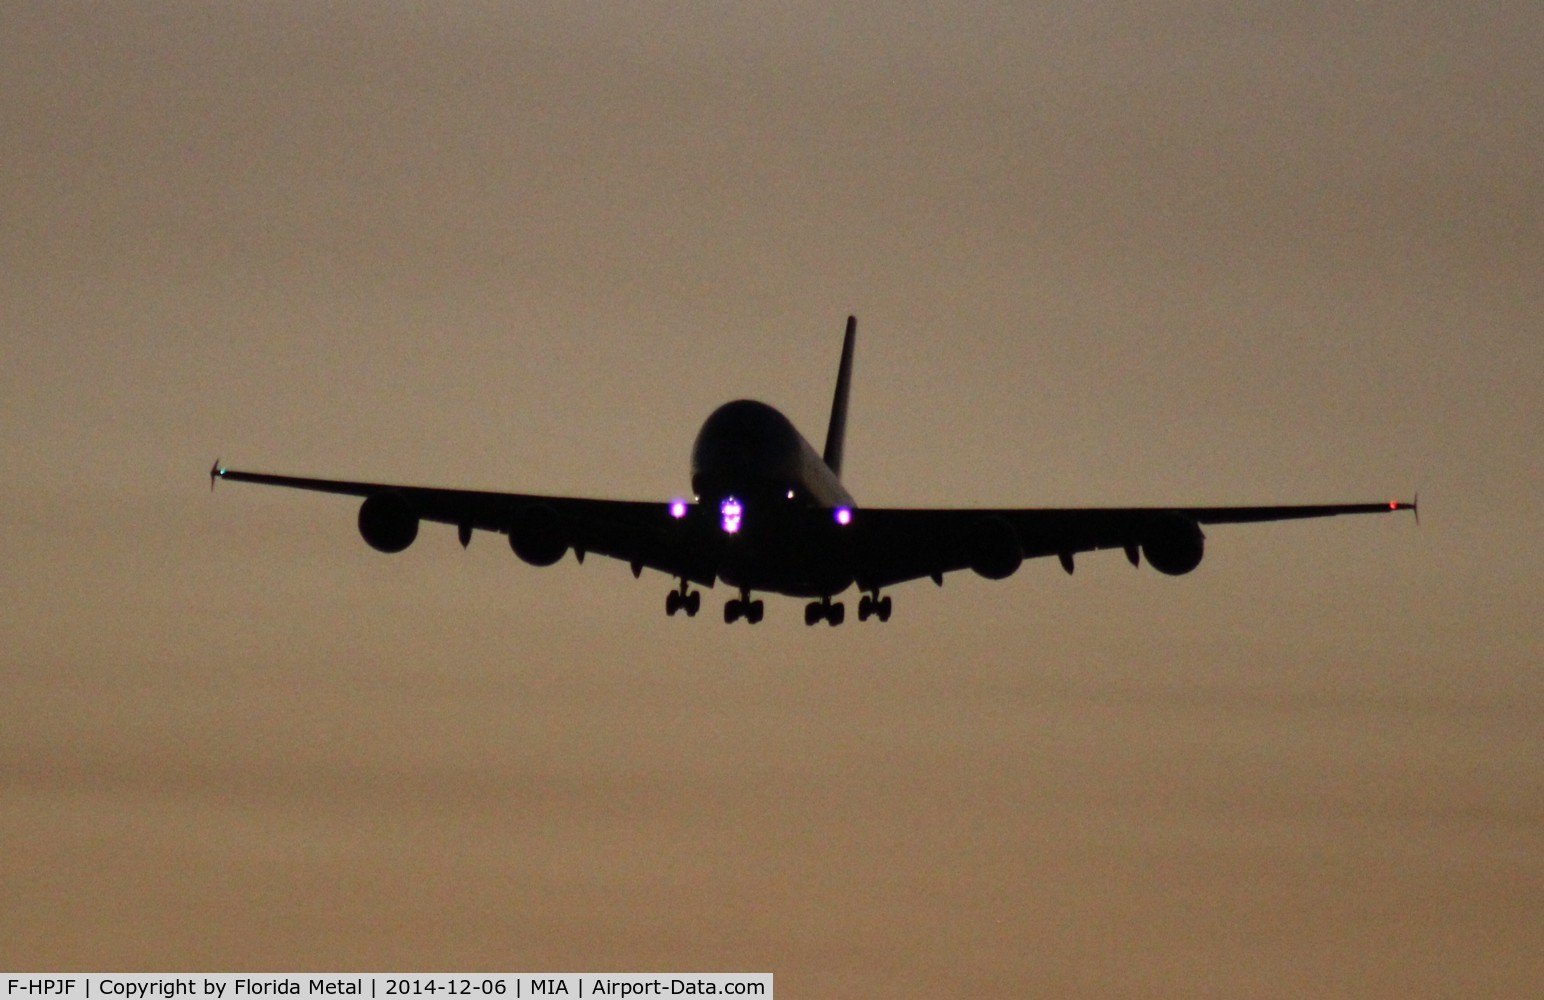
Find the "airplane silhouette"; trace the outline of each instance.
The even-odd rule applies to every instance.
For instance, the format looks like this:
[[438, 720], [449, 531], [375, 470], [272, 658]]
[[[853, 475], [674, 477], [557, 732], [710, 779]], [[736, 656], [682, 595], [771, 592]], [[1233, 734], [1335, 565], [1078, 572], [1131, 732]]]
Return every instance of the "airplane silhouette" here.
[[476, 529], [506, 534], [515, 554], [533, 566], [551, 566], [572, 549], [579, 561], [592, 552], [628, 562], [636, 578], [646, 566], [681, 581], [666, 596], [666, 614], [698, 614], [703, 588], [721, 581], [740, 592], [724, 605], [724, 622], [761, 622], [765, 604], [751, 595], [758, 591], [811, 599], [805, 609], [805, 624], [844, 622], [845, 606], [832, 598], [855, 586], [860, 592], [858, 619], [890, 620], [892, 603], [884, 588], [926, 577], [941, 586], [945, 574], [966, 568], [995, 581], [1012, 575], [1026, 558], [1055, 556], [1070, 575], [1076, 553], [1120, 548], [1134, 567], [1145, 561], [1163, 574], [1182, 575], [1198, 567], [1204, 552], [1202, 525], [1257, 522], [1418, 509], [1416, 502], [1234, 507], [915, 509], [859, 507], [840, 481], [856, 325], [855, 317], [848, 318], [824, 450], [818, 454], [781, 412], [763, 402], [745, 399], [724, 403], [708, 417], [697, 434], [691, 457], [692, 501], [641, 502], [435, 488], [295, 477], [227, 469], [217, 459], [210, 471], [211, 485], [222, 479], [364, 497], [357, 523], [365, 542], [383, 553], [401, 552], [415, 540], [421, 520], [455, 525], [465, 547]]

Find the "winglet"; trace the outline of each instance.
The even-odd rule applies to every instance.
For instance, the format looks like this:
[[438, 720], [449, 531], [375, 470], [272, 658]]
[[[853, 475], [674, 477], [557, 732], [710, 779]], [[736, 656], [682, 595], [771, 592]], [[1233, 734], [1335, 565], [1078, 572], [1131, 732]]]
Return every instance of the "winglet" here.
[[823, 459], [828, 468], [840, 479], [841, 472], [856, 325], [856, 316], [849, 315], [847, 322], [838, 374], [824, 450]]
[[209, 474], [210, 478], [210, 486], [212, 492], [217, 479], [222, 476], [224, 471], [218, 458], [212, 464]]
[[1414, 494], [1410, 507], [1414, 515], [1415, 523], [1418, 528], [1420, 524], [1419, 511], [1419, 494], [1418, 491]]

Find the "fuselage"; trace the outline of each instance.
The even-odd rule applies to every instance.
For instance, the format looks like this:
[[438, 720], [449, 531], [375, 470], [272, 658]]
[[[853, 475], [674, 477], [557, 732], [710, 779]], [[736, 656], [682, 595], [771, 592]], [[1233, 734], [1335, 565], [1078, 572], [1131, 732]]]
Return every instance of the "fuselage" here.
[[738, 400], [722, 405], [704, 421], [691, 451], [692, 485], [702, 516], [713, 518], [713, 528], [720, 537], [718, 576], [728, 584], [748, 590], [763, 590], [798, 596], [826, 596], [849, 587], [853, 579], [845, 560], [832, 558], [853, 509], [853, 500], [829, 466], [783, 414], [767, 404], [752, 400]]

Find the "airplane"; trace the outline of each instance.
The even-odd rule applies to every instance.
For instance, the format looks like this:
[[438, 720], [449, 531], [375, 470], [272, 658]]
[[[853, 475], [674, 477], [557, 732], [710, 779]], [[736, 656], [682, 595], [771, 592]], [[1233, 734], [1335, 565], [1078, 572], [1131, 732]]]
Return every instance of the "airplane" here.
[[691, 451], [691, 499], [645, 502], [437, 488], [309, 478], [234, 470], [215, 460], [209, 482], [228, 480], [362, 497], [357, 526], [367, 544], [383, 553], [398, 553], [414, 543], [422, 520], [454, 525], [464, 548], [477, 530], [505, 534], [516, 556], [532, 566], [550, 567], [572, 550], [580, 563], [589, 552], [628, 562], [635, 578], [647, 567], [680, 581], [665, 597], [666, 615], [694, 617], [700, 609], [701, 590], [721, 582], [739, 591], [723, 605], [724, 622], [760, 623], [765, 613], [758, 591], [806, 599], [805, 625], [844, 623], [845, 605], [834, 598], [856, 587], [858, 620], [889, 621], [893, 605], [886, 588], [927, 577], [940, 587], [946, 574], [967, 568], [992, 581], [1011, 577], [1026, 559], [1055, 556], [1070, 575], [1078, 553], [1120, 548], [1134, 567], [1143, 559], [1163, 575], [1186, 575], [1202, 562], [1205, 526], [1411, 510], [1418, 516], [1418, 500], [1320, 505], [1191, 507], [950, 509], [860, 507], [841, 482], [856, 327], [848, 317], [824, 448], [819, 454], [780, 411], [765, 403], [744, 398], [720, 405], [702, 424]]

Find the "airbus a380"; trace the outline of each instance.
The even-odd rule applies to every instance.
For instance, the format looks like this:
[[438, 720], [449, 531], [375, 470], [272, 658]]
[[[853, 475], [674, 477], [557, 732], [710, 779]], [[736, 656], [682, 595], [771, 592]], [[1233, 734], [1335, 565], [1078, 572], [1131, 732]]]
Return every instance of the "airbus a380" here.
[[571, 549], [580, 561], [590, 552], [629, 562], [635, 577], [648, 567], [680, 581], [665, 597], [666, 614], [698, 614], [702, 588], [722, 582], [739, 592], [724, 604], [723, 621], [758, 623], [765, 613], [759, 591], [806, 598], [805, 624], [844, 622], [844, 603], [832, 599], [856, 586], [858, 619], [889, 621], [893, 603], [885, 588], [926, 577], [941, 586], [945, 574], [967, 568], [992, 581], [1010, 577], [1027, 558], [1055, 556], [1070, 575], [1076, 553], [1120, 548], [1134, 567], [1145, 561], [1161, 573], [1180, 576], [1196, 569], [1204, 554], [1203, 526], [1417, 509], [1415, 502], [1233, 507], [934, 509], [860, 507], [840, 482], [856, 324], [849, 316], [823, 452], [817, 453], [784, 415], [766, 403], [743, 399], [722, 404], [702, 423], [691, 453], [692, 501], [640, 502], [435, 488], [295, 477], [230, 469], [215, 461], [210, 482], [222, 479], [363, 497], [357, 524], [366, 543], [385, 554], [403, 551], [415, 540], [422, 520], [455, 525], [464, 547], [477, 529], [506, 535], [515, 554], [532, 566], [553, 566]]

